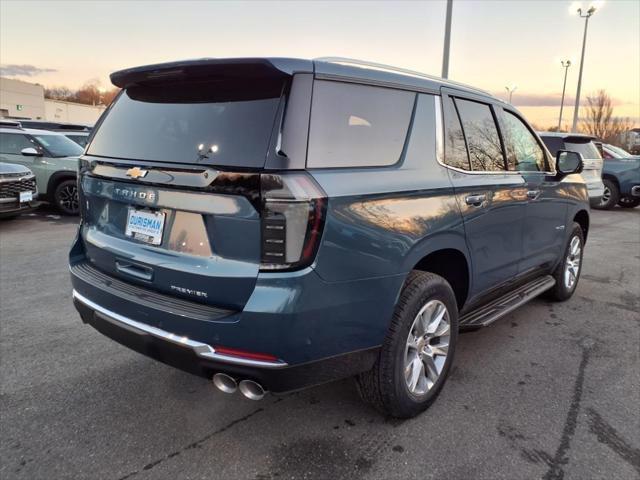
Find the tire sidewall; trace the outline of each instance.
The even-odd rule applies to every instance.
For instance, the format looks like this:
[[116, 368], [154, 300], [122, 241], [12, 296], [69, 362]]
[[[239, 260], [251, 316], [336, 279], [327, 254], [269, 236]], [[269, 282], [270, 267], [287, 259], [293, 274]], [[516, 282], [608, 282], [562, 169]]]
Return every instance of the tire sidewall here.
[[618, 189], [614, 182], [608, 179], [604, 179], [603, 183], [609, 191], [609, 198], [607, 202], [602, 201], [596, 208], [601, 209], [608, 210], [614, 208], [618, 202], [620, 197]]
[[76, 195], [77, 193], [77, 181], [74, 179], [67, 179], [60, 182], [56, 187], [54, 193], [53, 199], [56, 207], [59, 211], [65, 215], [78, 215], [80, 209], [72, 210], [68, 209], [62, 205], [61, 205], [59, 196], [62, 189], [66, 186], [73, 183], [76, 187]]
[[[409, 307], [403, 311], [402, 326], [393, 343], [394, 382], [393, 389], [395, 398], [404, 413], [409, 411], [408, 415], [412, 416], [426, 409], [435, 399], [444, 385], [453, 361], [458, 333], [458, 315], [457, 306], [454, 294], [444, 279], [437, 277], [440, 281], [427, 284], [425, 288], [420, 290], [420, 293], [409, 300]], [[450, 329], [450, 337], [448, 355], [442, 371], [437, 381], [425, 395], [418, 397], [410, 392], [404, 377], [404, 370], [406, 343], [413, 321], [422, 307], [429, 301], [434, 299], [442, 302], [448, 310]]]
[[[569, 237], [559, 268], [559, 274], [556, 279], [558, 283], [557, 290], [560, 295], [559, 296], [563, 299], [567, 299], [571, 297], [577, 288], [583, 267], [584, 248], [585, 246], [584, 241], [584, 237], [582, 229], [578, 224], [574, 224], [571, 234]], [[565, 285], [564, 276], [566, 261], [569, 255], [572, 241], [577, 236], [580, 240], [580, 267], [575, 281], [572, 287], [570, 289]]]
[[624, 197], [618, 201], [618, 206], [629, 209], [637, 207], [640, 203], [640, 198], [636, 198]]

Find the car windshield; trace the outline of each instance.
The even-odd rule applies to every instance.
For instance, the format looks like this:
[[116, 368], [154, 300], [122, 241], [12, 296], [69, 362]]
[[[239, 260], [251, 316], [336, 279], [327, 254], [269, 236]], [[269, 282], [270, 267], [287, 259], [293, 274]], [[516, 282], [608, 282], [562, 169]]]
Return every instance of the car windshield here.
[[73, 141], [82, 147], [85, 147], [87, 143], [88, 137], [87, 135], [73, 135], [67, 134], [65, 136]]
[[613, 157], [618, 158], [624, 158], [633, 157], [630, 153], [623, 149], [622, 148], [611, 145], [607, 145], [605, 148], [608, 153], [610, 153]]
[[62, 135], [39, 134], [32, 136], [54, 157], [80, 156], [83, 152], [83, 148], [73, 141]]

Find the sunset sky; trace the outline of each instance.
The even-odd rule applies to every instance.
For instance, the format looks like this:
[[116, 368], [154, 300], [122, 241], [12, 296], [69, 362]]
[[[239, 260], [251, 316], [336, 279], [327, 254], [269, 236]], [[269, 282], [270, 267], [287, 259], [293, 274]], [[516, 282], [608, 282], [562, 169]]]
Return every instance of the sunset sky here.
[[[343, 56], [390, 64], [440, 75], [444, 32], [445, 1], [380, 2], [296, 1], [270, 2], [165, 1], [153, 2], [131, 1], [21, 1], [1, 0], [0, 5], [0, 61], [3, 75], [49, 86], [62, 85], [76, 88], [91, 78], [98, 78], [105, 87], [111, 86], [107, 75], [116, 69], [143, 64], [196, 57], [285, 56], [311, 58], [322, 56]], [[505, 85], [518, 85], [512, 100], [530, 120], [542, 126], [554, 125], [557, 119], [563, 75], [560, 58], [574, 59], [567, 82], [567, 106], [572, 105], [576, 87], [584, 20], [570, 14], [571, 1], [504, 1], [454, 0], [450, 70], [450, 78], [488, 90], [505, 99]], [[615, 115], [630, 117], [640, 124], [640, 3], [636, 0], [608, 0], [590, 20], [583, 81], [583, 96], [603, 87], [615, 99]], [[565, 124], [571, 119], [572, 108], [565, 108]]]

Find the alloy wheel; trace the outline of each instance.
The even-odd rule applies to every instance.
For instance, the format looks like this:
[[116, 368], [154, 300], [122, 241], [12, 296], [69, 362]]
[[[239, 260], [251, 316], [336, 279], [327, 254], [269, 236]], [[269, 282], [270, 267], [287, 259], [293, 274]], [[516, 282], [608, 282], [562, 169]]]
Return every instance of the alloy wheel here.
[[405, 351], [404, 377], [409, 392], [420, 397], [425, 394], [434, 386], [443, 370], [448, 355], [450, 335], [451, 331], [450, 326], [449, 314], [445, 305], [440, 300], [430, 300], [420, 310], [416, 316], [409, 331]]
[[58, 203], [65, 211], [72, 212], [77, 212], [79, 206], [77, 186], [74, 183], [73, 185], [69, 184], [60, 189], [58, 196]]
[[574, 236], [571, 240], [568, 254], [565, 261], [564, 280], [565, 286], [570, 290], [572, 289], [577, 281], [580, 269], [582, 248], [580, 239], [578, 236]]

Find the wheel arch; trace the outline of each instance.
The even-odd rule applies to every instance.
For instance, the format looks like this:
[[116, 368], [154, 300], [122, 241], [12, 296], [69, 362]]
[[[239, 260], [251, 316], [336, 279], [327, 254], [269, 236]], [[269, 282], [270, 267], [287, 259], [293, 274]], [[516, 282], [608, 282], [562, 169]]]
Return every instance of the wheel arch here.
[[589, 228], [590, 220], [588, 212], [585, 210], [580, 210], [573, 216], [573, 221], [578, 223], [583, 231], [583, 236], [586, 244]]
[[609, 173], [603, 173], [602, 177], [604, 181], [604, 179], [606, 179], [612, 181], [617, 187], [619, 191], [620, 189], [620, 183], [617, 177], [616, 176]]
[[440, 245], [439, 248], [424, 252], [424, 254], [413, 266], [412, 270], [416, 270], [434, 273], [444, 278], [451, 286], [454, 292], [459, 310], [461, 310], [469, 296], [471, 284], [471, 266], [466, 248], [460, 248], [456, 244], [448, 246]]
[[77, 177], [76, 173], [71, 171], [58, 171], [51, 175], [47, 183], [46, 195], [52, 202], [55, 189], [60, 182], [67, 180], [75, 180]]

